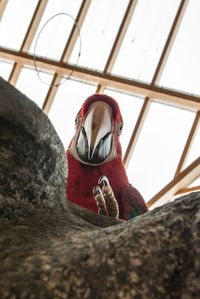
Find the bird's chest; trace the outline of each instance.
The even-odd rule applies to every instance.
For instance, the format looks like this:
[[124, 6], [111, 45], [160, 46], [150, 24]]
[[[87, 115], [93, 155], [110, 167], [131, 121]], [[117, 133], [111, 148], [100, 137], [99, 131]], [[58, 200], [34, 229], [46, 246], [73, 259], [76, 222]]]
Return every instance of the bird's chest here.
[[114, 192], [119, 204], [120, 198], [120, 190], [122, 186], [127, 184], [127, 178], [125, 174], [124, 170], [119, 160], [115, 159], [113, 162], [105, 163], [101, 165], [97, 166], [93, 166], [82, 164], [69, 155], [68, 156], [68, 173], [67, 194], [67, 198], [74, 203], [89, 209], [97, 213], [97, 205], [93, 193], [93, 188], [98, 185], [99, 178], [104, 175], [107, 177]]
[[67, 198], [72, 202], [87, 208], [95, 212], [97, 212], [97, 207], [96, 202], [94, 198], [93, 192], [93, 188], [98, 185], [98, 181], [100, 177], [100, 176], [105, 175], [98, 169], [94, 169], [94, 167], [82, 167], [82, 165], [80, 165], [79, 169], [74, 169], [69, 167], [69, 171], [67, 189]]

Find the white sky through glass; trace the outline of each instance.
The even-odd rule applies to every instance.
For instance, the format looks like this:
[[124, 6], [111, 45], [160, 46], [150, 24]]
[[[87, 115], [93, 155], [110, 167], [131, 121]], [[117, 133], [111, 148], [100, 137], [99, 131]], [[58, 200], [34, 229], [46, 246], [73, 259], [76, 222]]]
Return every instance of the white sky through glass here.
[[[17, 82], [16, 87], [32, 100], [41, 108], [46, 96], [48, 89], [49, 86], [40, 81], [34, 69], [33, 69], [29, 67], [24, 67], [21, 72]], [[51, 83], [52, 78], [52, 74], [41, 72], [41, 76], [43, 80], [49, 84]]]
[[193, 187], [200, 186], [200, 175], [193, 183], [189, 185], [189, 187]]
[[124, 155], [133, 131], [133, 127], [135, 126], [137, 120], [142, 107], [143, 101], [144, 100], [133, 95], [122, 93], [109, 89], [105, 89], [104, 93], [114, 98], [118, 103], [120, 108], [124, 123], [122, 133], [120, 137], [120, 142], [122, 146], [122, 153], [124, 157]]
[[196, 159], [200, 156], [200, 125], [199, 125], [196, 133], [195, 136], [192, 146], [187, 159], [186, 160], [186, 164], [185, 162], [184, 168], [188, 166]]
[[163, 48], [174, 18], [177, 11], [180, 0], [170, 0], [166, 1], [160, 0], [143, 0], [137, 2], [137, 5], [133, 17], [126, 34], [115, 64], [113, 68], [112, 73], [138, 80], [150, 82], [154, 73], [157, 64]]
[[[126, 9], [129, 0], [100, 0], [93, 0], [85, 20], [81, 29], [82, 48], [81, 52], [81, 56], [79, 61], [79, 65], [85, 66], [90, 68], [103, 70], [119, 27]], [[70, 59], [70, 63], [75, 63], [77, 58], [77, 52], [79, 45], [79, 40], [75, 46], [74, 50]]]
[[13, 63], [11, 62], [0, 60], [0, 76], [4, 78], [6, 80], [8, 80], [10, 73], [12, 69]]
[[[58, 0], [60, 1], [54, 0], [49, 0], [43, 16], [42, 18], [29, 52], [39, 56], [47, 57], [59, 60], [61, 56], [70, 33], [72, 28], [74, 24], [74, 19], [76, 19], [77, 14], [81, 4], [81, 0]], [[58, 16], [54, 15], [58, 14]], [[76, 55], [77, 58], [77, 52]]]
[[128, 167], [127, 171], [133, 185], [140, 189], [144, 197], [148, 200], [173, 178], [175, 174], [177, 163], [182, 152], [194, 119], [194, 113], [173, 107], [153, 102], [150, 107], [147, 117], [137, 143], [135, 149], [133, 157]]
[[0, 22], [0, 46], [2, 46], [18, 50], [21, 46], [22, 42], [30, 21], [30, 19], [32, 16], [36, 7], [38, 1], [36, 0], [10, 0], [7, 4], [5, 11], [2, 18]]
[[188, 6], [183, 19], [167, 62], [166, 66], [160, 79], [159, 85], [164, 86], [175, 89], [184, 91], [188, 93], [196, 94], [200, 95], [200, 20], [199, 16], [200, 8], [200, 0], [188, 0]]

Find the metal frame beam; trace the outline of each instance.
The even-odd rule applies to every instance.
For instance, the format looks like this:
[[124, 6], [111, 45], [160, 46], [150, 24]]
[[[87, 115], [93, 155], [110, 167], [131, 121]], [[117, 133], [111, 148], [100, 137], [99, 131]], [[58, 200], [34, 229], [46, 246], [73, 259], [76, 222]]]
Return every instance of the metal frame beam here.
[[[116, 58], [119, 52], [121, 45], [122, 42], [126, 33], [127, 29], [129, 25], [138, 0], [130, 0], [124, 16], [120, 27], [109, 56], [105, 67], [104, 69], [104, 73], [110, 73], [116, 60]], [[102, 85], [98, 85], [96, 93], [103, 93], [105, 87]]]
[[0, 22], [1, 20], [1, 19], [3, 15], [3, 14], [8, 2], [8, 0], [0, 0]]
[[181, 189], [174, 195], [182, 195], [188, 193], [199, 191], [200, 191], [200, 186], [193, 186], [195, 187], [190, 187]]
[[105, 73], [110, 73], [116, 60], [116, 58], [118, 54], [123, 40], [129, 25], [133, 14], [138, 0], [130, 0], [129, 4], [126, 11], [120, 27], [109, 56], [105, 67], [104, 70]]
[[[48, 59], [45, 59], [41, 57], [36, 57], [37, 63], [37, 67], [43, 69], [47, 71], [54, 71], [66, 76], [70, 74], [73, 69], [73, 77], [84, 82], [95, 83], [93, 84], [99, 83], [106, 86], [116, 89], [125, 91], [130, 92], [136, 95], [140, 95], [150, 97], [155, 99], [155, 101], [168, 104], [179, 107], [189, 109], [193, 111], [200, 110], [200, 97], [185, 93], [169, 89], [158, 87], [160, 86], [152, 86], [146, 83], [141, 82], [132, 80], [109, 74], [105, 74], [101, 72], [86, 68], [76, 66], [62, 62], [59, 62]], [[9, 49], [1, 48], [0, 51], [0, 57], [9, 60], [13, 60], [19, 63], [28, 65], [34, 67], [34, 56], [27, 53], [21, 52], [17, 52]]]
[[151, 103], [151, 99], [147, 98], [145, 98], [143, 105], [138, 118], [134, 129], [132, 134], [128, 145], [124, 156], [124, 164], [126, 169], [129, 163], [134, 149], [139, 135], [143, 126], [143, 124], [145, 120], [147, 114]]

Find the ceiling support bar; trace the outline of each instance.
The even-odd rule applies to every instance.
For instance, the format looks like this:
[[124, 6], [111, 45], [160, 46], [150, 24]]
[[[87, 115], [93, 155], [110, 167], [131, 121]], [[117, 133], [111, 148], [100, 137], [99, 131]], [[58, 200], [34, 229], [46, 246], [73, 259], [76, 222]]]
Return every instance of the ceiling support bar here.
[[142, 128], [147, 114], [151, 103], [151, 101], [149, 98], [145, 98], [143, 105], [138, 118], [134, 129], [132, 134], [127, 148], [125, 153], [124, 160], [124, 164], [127, 169], [129, 163], [134, 149], [138, 139], [138, 137]]
[[[136, 95], [140, 95], [153, 98], [158, 102], [169, 104], [178, 107], [189, 109], [193, 111], [200, 110], [200, 97], [193, 95], [169, 89], [156, 86], [152, 86], [146, 83], [141, 82], [124, 78], [114, 75], [108, 74], [104, 74], [101, 72], [86, 68], [76, 66], [62, 62], [58, 62], [53, 60], [47, 59], [40, 57], [36, 57], [38, 67], [47, 71], [51, 71], [60, 72], [61, 75], [69, 75], [73, 69], [73, 78], [80, 80], [84, 82], [95, 83], [100, 83], [115, 89], [126, 91], [130, 92]], [[8, 49], [0, 48], [0, 56], [4, 59], [10, 60], [14, 60], [20, 63], [28, 65], [34, 67], [33, 55], [26, 53], [22, 52], [18, 52]]]
[[8, 0], [0, 0], [0, 22], [1, 20], [2, 17], [8, 2]]
[[177, 192], [176, 193], [175, 195], [182, 195], [188, 193], [195, 192], [196, 191], [200, 191], [200, 186], [193, 186], [195, 187], [190, 187], [181, 189]]
[[[129, 25], [138, 0], [130, 0], [120, 27], [117, 35], [112, 48], [105, 67], [104, 69], [104, 73], [110, 73], [112, 70], [113, 66], [115, 62], [120, 49], [120, 47], [126, 33], [127, 29]], [[104, 86], [99, 84], [96, 91], [98, 93], [103, 93], [105, 87]]]

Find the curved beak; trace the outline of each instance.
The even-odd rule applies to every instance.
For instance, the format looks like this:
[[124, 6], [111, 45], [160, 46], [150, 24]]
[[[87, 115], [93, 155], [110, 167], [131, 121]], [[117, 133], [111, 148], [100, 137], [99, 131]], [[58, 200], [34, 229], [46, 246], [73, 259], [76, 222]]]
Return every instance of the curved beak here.
[[111, 151], [112, 147], [112, 112], [111, 107], [107, 103], [99, 101], [94, 103], [90, 108], [78, 137], [76, 146], [77, 154], [82, 161], [88, 164], [99, 164], [105, 161], [109, 155]]

